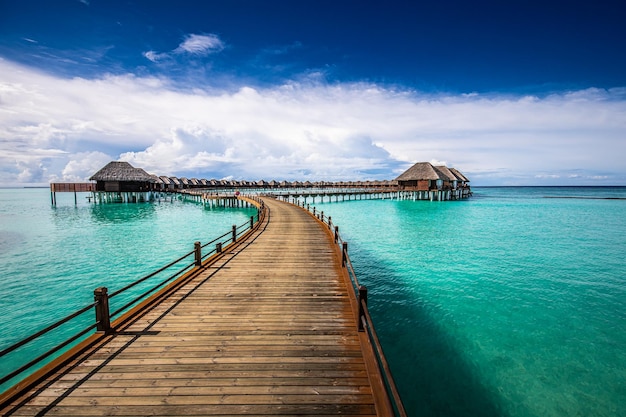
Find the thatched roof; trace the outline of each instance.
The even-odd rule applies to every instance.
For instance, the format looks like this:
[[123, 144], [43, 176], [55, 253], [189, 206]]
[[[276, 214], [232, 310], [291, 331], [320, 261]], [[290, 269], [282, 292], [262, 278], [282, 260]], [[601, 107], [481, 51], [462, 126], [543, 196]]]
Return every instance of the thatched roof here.
[[445, 166], [434, 166], [428, 162], [418, 162], [411, 167], [394, 180], [397, 181], [405, 181], [428, 180], [447, 180], [451, 181], [458, 180], [464, 182], [469, 182], [469, 179], [456, 169]]
[[150, 182], [152, 183], [156, 181], [153, 177], [141, 168], [135, 168], [127, 162], [113, 161], [108, 164], [93, 175], [90, 179], [92, 181], [106, 181], [137, 182]]
[[451, 170], [453, 174], [459, 178], [459, 180], [466, 182], [470, 182], [470, 181], [466, 176], [456, 169], [454, 168], [450, 168], [450, 172]]
[[427, 162], [418, 162], [396, 178], [396, 181], [404, 181], [427, 180], [435, 180], [442, 179], [440, 174], [431, 163]]
[[435, 166], [434, 168], [442, 174], [442, 175], [446, 177], [442, 179], [446, 179], [447, 178], [449, 181], [453, 181], [457, 180], [457, 178], [453, 172], [447, 167], [447, 166], [444, 165], [440, 166]]

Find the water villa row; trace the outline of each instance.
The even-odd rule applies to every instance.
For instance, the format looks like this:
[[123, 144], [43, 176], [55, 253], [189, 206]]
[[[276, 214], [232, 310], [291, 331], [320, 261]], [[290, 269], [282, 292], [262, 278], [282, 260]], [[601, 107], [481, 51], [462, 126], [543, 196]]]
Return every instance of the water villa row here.
[[312, 196], [326, 195], [335, 197], [336, 201], [350, 199], [352, 195], [366, 195], [371, 198], [382, 193], [386, 196], [393, 192], [398, 199], [426, 200], [437, 201], [462, 199], [471, 196], [470, 180], [457, 169], [444, 166], [435, 166], [427, 162], [418, 162], [394, 180], [372, 181], [348, 181], [332, 182], [322, 181], [312, 182], [264, 180], [259, 181], [203, 179], [153, 175], [140, 168], [136, 168], [127, 162], [112, 161], [89, 178], [96, 183], [69, 184], [65, 183], [51, 183], [52, 204], [56, 204], [55, 192], [94, 192], [94, 201], [103, 202], [129, 202], [153, 200], [155, 192], [160, 193], [197, 191], [201, 192], [233, 192], [237, 190], [255, 193], [265, 193], [280, 194], [284, 199]]

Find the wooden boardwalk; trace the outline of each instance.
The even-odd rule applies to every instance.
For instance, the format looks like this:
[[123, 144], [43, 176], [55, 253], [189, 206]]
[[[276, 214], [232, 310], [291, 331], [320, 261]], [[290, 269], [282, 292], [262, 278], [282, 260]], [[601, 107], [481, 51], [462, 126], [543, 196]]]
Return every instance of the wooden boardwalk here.
[[282, 202], [265, 199], [269, 212], [260, 228], [214, 263], [206, 267], [160, 303], [146, 310], [94, 347], [0, 410], [1, 415], [139, 416], [144, 415], [230, 416], [241, 415], [391, 415], [370, 349], [357, 329], [355, 316], [356, 300], [351, 296], [338, 252], [326, 227], [303, 210]]

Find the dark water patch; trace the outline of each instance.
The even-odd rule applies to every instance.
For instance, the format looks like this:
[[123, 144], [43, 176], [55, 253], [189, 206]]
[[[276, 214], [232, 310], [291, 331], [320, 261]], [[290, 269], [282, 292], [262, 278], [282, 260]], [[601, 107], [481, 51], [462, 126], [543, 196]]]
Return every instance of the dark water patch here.
[[18, 246], [24, 242], [26, 238], [22, 233], [10, 231], [2, 231], [0, 234], [0, 253], [4, 254], [16, 250]]
[[[455, 342], [437, 323], [436, 317], [442, 314], [438, 309], [423, 298], [415, 299], [415, 294], [409, 292], [401, 285], [402, 279], [395, 271], [385, 266], [384, 261], [362, 247], [351, 249], [357, 275], [362, 284], [387, 282], [385, 288], [374, 284], [370, 286], [369, 304], [373, 319], [408, 415], [415, 416], [481, 416], [485, 417], [505, 416], [498, 393], [485, 386], [477, 373], [477, 369], [468, 362], [465, 355], [457, 349]], [[413, 300], [410, 305], [406, 305], [406, 300]]]

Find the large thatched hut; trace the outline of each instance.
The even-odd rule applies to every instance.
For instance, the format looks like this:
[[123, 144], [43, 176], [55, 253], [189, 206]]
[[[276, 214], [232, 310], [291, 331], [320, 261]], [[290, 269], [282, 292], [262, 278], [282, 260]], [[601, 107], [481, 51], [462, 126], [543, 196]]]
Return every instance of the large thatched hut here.
[[400, 187], [409, 187], [418, 191], [427, 191], [440, 189], [443, 184], [443, 180], [441, 172], [437, 170], [430, 162], [418, 162], [412, 166], [395, 179]]
[[152, 184], [156, 183], [156, 179], [141, 168], [135, 168], [127, 162], [113, 161], [108, 164], [93, 175], [89, 180], [96, 181], [96, 191], [117, 192], [146, 192], [152, 189]]
[[453, 168], [449, 168], [443, 165], [439, 166], [435, 166], [428, 162], [418, 162], [412, 166], [395, 179], [401, 189], [417, 192], [420, 199], [425, 198], [442, 200], [464, 198], [470, 195], [469, 184], [469, 180], [457, 170]]

